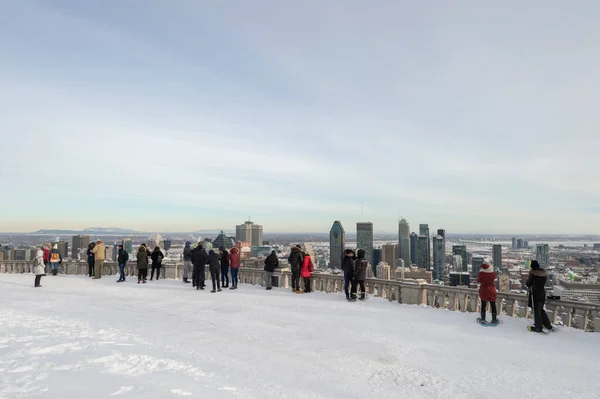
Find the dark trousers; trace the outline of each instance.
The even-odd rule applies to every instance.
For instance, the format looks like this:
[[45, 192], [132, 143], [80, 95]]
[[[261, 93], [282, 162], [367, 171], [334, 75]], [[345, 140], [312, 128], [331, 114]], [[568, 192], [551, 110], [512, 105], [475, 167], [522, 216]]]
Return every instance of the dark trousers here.
[[156, 279], [158, 280], [160, 275], [160, 271], [162, 266], [161, 264], [152, 264], [151, 274], [150, 279], [152, 280], [154, 276], [155, 271], [156, 269]]
[[[486, 319], [486, 314], [487, 304], [488, 302], [482, 300], [481, 303], [481, 319], [484, 320]], [[491, 301], [493, 302], [489, 302], [490, 304], [492, 317], [492, 321], [496, 319], [497, 313], [496, 302]]]
[[144, 281], [147, 279], [148, 269], [146, 268], [144, 269], [138, 269], [138, 281]]
[[365, 284], [365, 280], [353, 280], [352, 283], [351, 292], [353, 297], [355, 297], [357, 293], [358, 287], [359, 285], [361, 289], [361, 297], [364, 297], [366, 293]]
[[94, 276], [94, 263], [92, 262], [88, 262], [88, 266], [89, 276], [90, 277]]
[[309, 293], [312, 291], [311, 288], [311, 281], [310, 277], [305, 277], [303, 278], [304, 282], [304, 291], [305, 293]]
[[224, 286], [229, 285], [229, 266], [221, 266], [221, 285]]
[[205, 285], [205, 267], [204, 265], [200, 266], [194, 266], [193, 273], [193, 286], [196, 287], [203, 288]]
[[238, 268], [231, 268], [231, 272], [232, 286], [237, 286], [238, 284]]
[[213, 290], [221, 289], [220, 288], [220, 271], [218, 270], [211, 269], [210, 271], [212, 282]]
[[292, 271], [292, 289], [295, 290], [299, 290], [300, 288], [300, 271], [299, 269], [297, 270], [293, 268]]
[[125, 264], [119, 264], [120, 275], [119, 280], [120, 281], [125, 281]]
[[34, 287], [39, 287], [41, 282], [42, 275], [37, 275], [36, 274], [35, 279]]
[[552, 327], [551, 323], [547, 314], [544, 308], [545, 302], [545, 298], [540, 301], [534, 301], [533, 305], [534, 315], [534, 322], [536, 330], [542, 330], [542, 326], [550, 330]]
[[350, 288], [353, 283], [353, 274], [348, 272], [344, 272], [344, 290], [347, 298], [348, 297], [350, 296]]

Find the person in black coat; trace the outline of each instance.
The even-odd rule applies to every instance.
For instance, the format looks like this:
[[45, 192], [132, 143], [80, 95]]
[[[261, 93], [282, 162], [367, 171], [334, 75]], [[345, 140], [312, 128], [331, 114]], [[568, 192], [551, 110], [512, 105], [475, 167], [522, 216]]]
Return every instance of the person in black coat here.
[[342, 263], [342, 269], [344, 273], [344, 288], [347, 300], [351, 300], [350, 293], [350, 288], [354, 283], [354, 269], [356, 257], [352, 249], [346, 249], [343, 256]]
[[365, 258], [365, 251], [360, 248], [357, 252], [357, 258], [355, 261], [354, 273], [353, 277], [353, 282], [351, 290], [351, 300], [354, 301], [357, 299], [357, 291], [359, 284], [361, 289], [361, 294], [360, 299], [364, 301], [366, 293], [365, 283], [368, 265], [368, 262]]
[[229, 288], [229, 276], [230, 260], [229, 253], [224, 247], [220, 247], [219, 250], [220, 259], [221, 267], [221, 284], [222, 288]]
[[162, 252], [158, 246], [156, 246], [150, 256], [152, 260], [151, 277], [150, 279], [152, 282], [154, 275], [156, 269], [156, 280], [158, 280], [160, 275], [160, 271], [162, 266], [162, 261], [164, 257], [163, 253]]
[[208, 262], [208, 255], [206, 251], [203, 246], [203, 242], [199, 242], [197, 247], [192, 251], [193, 271], [192, 281], [194, 286], [198, 290], [204, 290], [205, 284], [205, 266]]
[[220, 279], [220, 270], [221, 264], [220, 266], [219, 256], [214, 250], [210, 250], [208, 256], [209, 271], [210, 271], [213, 289], [210, 293], [221, 292]]
[[116, 282], [125, 282], [125, 266], [129, 259], [129, 254], [124, 250], [123, 245], [119, 245], [118, 250], [118, 262], [120, 274], [119, 280]]
[[544, 307], [546, 298], [545, 286], [548, 276], [546, 271], [540, 267], [539, 263], [535, 259], [531, 263], [531, 270], [526, 285], [529, 289], [529, 301], [528, 306], [533, 308], [534, 314], [534, 326], [529, 330], [535, 332], [541, 332], [543, 327], [552, 331], [553, 328]]
[[272, 289], [272, 276], [275, 269], [279, 266], [279, 262], [276, 253], [276, 251], [272, 251], [270, 255], [265, 259], [265, 264], [264, 269], [265, 273], [265, 277], [264, 277], [267, 291]]
[[88, 245], [87, 254], [87, 258], [89, 273], [89, 277], [93, 277], [94, 275], [95, 254], [92, 251], [95, 246], [95, 242], [93, 242]]
[[300, 281], [301, 267], [304, 259], [303, 254], [301, 250], [301, 246], [299, 244], [294, 247], [292, 247], [291, 252], [288, 258], [288, 261], [291, 268], [292, 278], [292, 292], [300, 292]]

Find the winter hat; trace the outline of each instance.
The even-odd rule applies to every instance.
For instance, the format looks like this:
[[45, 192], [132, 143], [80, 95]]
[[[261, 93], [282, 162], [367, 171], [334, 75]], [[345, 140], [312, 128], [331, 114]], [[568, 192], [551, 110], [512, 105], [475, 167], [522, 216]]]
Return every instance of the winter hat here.
[[191, 246], [191, 242], [190, 241], [186, 241], [185, 246], [187, 248], [189, 248]]
[[494, 272], [494, 270], [492, 266], [487, 262], [484, 262], [481, 266], [481, 271], [485, 273], [490, 273]]
[[298, 245], [297, 243], [296, 248], [301, 249], [302, 249], [302, 247], [299, 243]]
[[530, 265], [531, 267], [531, 269], [536, 270], [540, 269], [540, 266], [537, 260], [532, 260]]
[[358, 258], [365, 258], [365, 251], [361, 249], [359, 249], [357, 253]]

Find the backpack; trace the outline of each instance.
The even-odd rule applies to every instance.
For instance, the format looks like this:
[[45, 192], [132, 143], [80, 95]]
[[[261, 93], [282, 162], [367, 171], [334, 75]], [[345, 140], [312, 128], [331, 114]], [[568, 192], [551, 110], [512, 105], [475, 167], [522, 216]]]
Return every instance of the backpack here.
[[51, 255], [50, 262], [54, 263], [58, 263], [60, 260], [59, 254], [57, 253], [51, 253]]

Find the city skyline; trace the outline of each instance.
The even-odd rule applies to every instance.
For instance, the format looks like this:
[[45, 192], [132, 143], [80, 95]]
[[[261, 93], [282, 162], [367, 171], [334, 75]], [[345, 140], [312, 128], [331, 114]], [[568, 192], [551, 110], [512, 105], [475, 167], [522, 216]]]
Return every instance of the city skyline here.
[[585, 8], [558, 3], [546, 8], [535, 2], [515, 5], [472, 2], [462, 8], [443, 1], [436, 4], [389, 2], [373, 6], [359, 2], [235, 2], [229, 4], [155, 1], [140, 7], [125, 1], [116, 6], [67, 0], [56, 2], [2, 1], [0, 35], [12, 38], [5, 43], [0, 71], [0, 124], [2, 152], [0, 159], [0, 231], [17, 232], [78, 226], [125, 226], [143, 231], [191, 231], [203, 226], [216, 230], [236, 225], [249, 214], [269, 231], [326, 232], [334, 219], [349, 227], [361, 220], [371, 220], [376, 231], [396, 232], [398, 211], [414, 226], [425, 223], [459, 233], [536, 234], [595, 234], [600, 223], [600, 161], [597, 157], [598, 89], [597, 17], [600, 5], [590, 1]]

